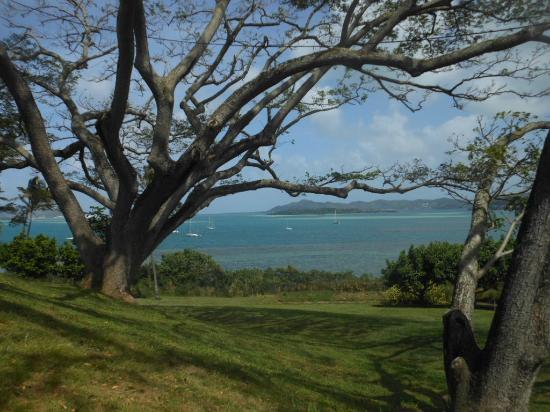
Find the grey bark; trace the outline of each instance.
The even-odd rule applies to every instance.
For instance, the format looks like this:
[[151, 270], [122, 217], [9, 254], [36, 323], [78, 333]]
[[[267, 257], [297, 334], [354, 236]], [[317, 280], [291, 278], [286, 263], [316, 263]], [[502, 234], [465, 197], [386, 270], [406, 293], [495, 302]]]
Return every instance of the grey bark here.
[[[485, 173], [476, 190], [472, 208], [471, 225], [460, 257], [459, 266], [451, 307], [461, 311], [471, 323], [475, 305], [475, 294], [479, 280], [483, 277], [496, 261], [506, 254], [504, 250], [518, 222], [522, 218], [521, 214], [512, 224], [501, 245], [495, 254], [482, 269], [479, 265], [479, 258], [481, 247], [486, 238], [489, 227], [489, 208], [496, 193], [491, 191], [498, 172], [502, 165], [503, 160], [496, 158], [489, 158], [485, 164]], [[502, 136], [495, 141], [493, 148], [499, 147], [506, 151], [509, 145], [534, 130], [550, 128], [550, 122], [531, 122], [522, 127]]]
[[546, 138], [534, 183], [518, 235], [518, 245], [514, 252], [501, 299], [492, 323], [486, 346], [481, 351], [475, 341], [468, 318], [458, 309], [453, 310], [444, 316], [444, 354], [446, 376], [452, 400], [452, 411], [494, 411], [519, 412], [528, 411], [531, 389], [543, 362], [550, 352], [550, 187], [550, 132]]
[[472, 211], [471, 226], [463, 248], [459, 263], [459, 270], [453, 296], [452, 308], [459, 310], [471, 321], [475, 305], [475, 294], [479, 278], [479, 255], [481, 246], [486, 237], [488, 226], [490, 198], [489, 188], [492, 183], [491, 176], [482, 185], [482, 186], [475, 196]]
[[29, 205], [28, 208], [27, 212], [26, 227], [26, 235], [27, 237], [30, 236], [30, 232], [32, 224], [33, 216], [33, 210], [31, 205]]

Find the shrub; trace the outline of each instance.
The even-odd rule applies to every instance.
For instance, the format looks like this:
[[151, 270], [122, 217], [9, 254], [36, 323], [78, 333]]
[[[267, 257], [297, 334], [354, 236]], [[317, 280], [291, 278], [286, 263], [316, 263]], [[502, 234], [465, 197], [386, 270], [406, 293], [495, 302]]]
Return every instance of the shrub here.
[[42, 235], [39, 235], [34, 238], [23, 235], [19, 235], [12, 240], [12, 242], [3, 245], [3, 253], [1, 253], [2, 260], [0, 263], [2, 267], [11, 272], [22, 275], [35, 278], [42, 278], [55, 273], [57, 269], [57, 248], [55, 240]]
[[415, 299], [413, 295], [402, 290], [396, 285], [394, 285], [382, 292], [382, 304], [392, 306], [414, 303]]
[[382, 270], [384, 281], [387, 287], [395, 285], [399, 286], [400, 290], [405, 292], [412, 297], [412, 302], [427, 304], [430, 300], [427, 295], [429, 290], [432, 285], [441, 285], [447, 282], [454, 282], [458, 268], [458, 264], [462, 247], [460, 244], [452, 244], [445, 242], [434, 242], [427, 245], [415, 246], [411, 246], [407, 252], [402, 251], [396, 261], [388, 261], [386, 268]]
[[106, 211], [105, 207], [98, 207], [92, 206], [86, 216], [89, 224], [91, 228], [96, 235], [106, 242], [108, 242], [109, 237], [109, 233], [111, 222], [111, 216]]
[[[351, 294], [360, 294], [364, 299], [369, 284], [381, 281], [373, 279], [368, 275], [357, 277], [350, 272], [330, 272], [314, 270], [308, 271], [301, 271], [291, 266], [280, 268], [247, 268], [230, 271], [226, 271], [209, 256], [202, 253], [190, 250], [185, 250], [181, 252], [171, 253], [163, 255], [161, 262], [156, 264], [159, 289], [164, 293], [180, 295], [199, 295], [246, 296], [264, 294], [276, 294], [284, 292], [309, 291], [330, 291]], [[143, 297], [153, 295], [153, 289], [150, 262], [142, 266], [136, 282], [132, 287], [132, 294]]]
[[[506, 255], [498, 260], [492, 268], [480, 280], [478, 286], [479, 287], [485, 290], [496, 289], [503, 283], [505, 275], [508, 271], [508, 268], [511, 261], [511, 255]], [[487, 239], [483, 244], [480, 251], [480, 267], [483, 267], [488, 260], [494, 255], [499, 246], [501, 241], [499, 241], [492, 239]], [[515, 241], [510, 241], [508, 248], [509, 249], [514, 247]]]
[[[455, 282], [458, 271], [458, 266], [463, 245], [444, 242], [434, 242], [427, 245], [412, 246], [406, 251], [402, 251], [395, 261], [387, 261], [386, 267], [382, 271], [385, 287], [399, 286], [400, 291], [408, 293], [414, 303], [425, 304], [446, 304], [451, 301], [452, 286]], [[510, 260], [510, 254], [504, 258], [499, 259], [495, 266], [481, 279], [478, 286], [483, 290], [497, 289], [504, 279], [507, 272]], [[481, 246], [479, 261], [481, 268], [493, 256], [499, 246], [500, 242], [493, 239], [487, 239]]]
[[199, 289], [210, 287], [220, 291], [226, 288], [226, 278], [223, 270], [220, 265], [213, 260], [213, 258], [203, 253], [187, 249], [180, 252], [164, 254], [158, 267], [159, 283], [161, 287], [173, 293], [180, 294], [200, 294]]
[[230, 296], [245, 296], [256, 295], [266, 293], [275, 293], [280, 288], [274, 278], [267, 273], [273, 269], [269, 269], [265, 271], [257, 268], [244, 268], [227, 273], [228, 281], [227, 294]]
[[482, 302], [489, 303], [493, 305], [497, 304], [500, 298], [502, 291], [502, 285], [498, 285], [497, 288], [485, 290], [478, 293], [476, 297], [477, 301]]
[[451, 300], [451, 289], [445, 285], [431, 284], [428, 288], [425, 297], [426, 303], [433, 305], [446, 305], [450, 304]]
[[58, 248], [58, 265], [57, 274], [62, 277], [74, 280], [79, 280], [83, 279], [85, 272], [85, 268], [78, 251], [74, 245], [70, 242], [66, 242]]
[[31, 237], [21, 234], [8, 243], [0, 245], [0, 266], [13, 273], [20, 275], [34, 278], [57, 277], [62, 277], [75, 280], [81, 279], [84, 274], [84, 267], [77, 250], [72, 243], [67, 242], [58, 248], [55, 239], [42, 235]]

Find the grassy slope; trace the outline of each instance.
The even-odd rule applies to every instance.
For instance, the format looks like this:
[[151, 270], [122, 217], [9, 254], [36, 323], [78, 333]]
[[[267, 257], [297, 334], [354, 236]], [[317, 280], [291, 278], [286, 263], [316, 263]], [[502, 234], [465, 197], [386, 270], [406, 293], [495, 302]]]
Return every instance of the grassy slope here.
[[[365, 410], [370, 411], [443, 410], [444, 377], [441, 367], [441, 309], [382, 308], [360, 303], [330, 304], [281, 304], [270, 298], [167, 298], [160, 301], [147, 300], [138, 306], [114, 302], [104, 297], [68, 286], [25, 281], [0, 274], [0, 410], [255, 410]], [[533, 411], [550, 410], [550, 369], [547, 364], [535, 389]], [[476, 321], [479, 331], [487, 331], [491, 312], [479, 311]]]

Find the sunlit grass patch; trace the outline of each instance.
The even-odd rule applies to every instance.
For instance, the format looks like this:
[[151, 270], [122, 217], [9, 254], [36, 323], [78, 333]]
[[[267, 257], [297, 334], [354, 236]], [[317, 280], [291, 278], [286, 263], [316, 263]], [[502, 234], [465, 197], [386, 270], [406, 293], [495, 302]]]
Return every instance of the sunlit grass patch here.
[[[384, 308], [365, 302], [354, 303], [284, 302], [273, 296], [242, 298], [167, 298], [140, 301], [138, 305], [128, 305], [68, 285], [32, 282], [0, 274], [0, 410], [190, 410], [231, 410], [235, 411], [296, 410], [439, 411], [444, 408], [445, 380], [442, 369], [441, 320], [445, 308]], [[550, 410], [550, 372], [547, 366], [541, 374], [533, 398], [533, 411]], [[475, 326], [481, 335], [487, 331], [492, 312], [478, 311]]]

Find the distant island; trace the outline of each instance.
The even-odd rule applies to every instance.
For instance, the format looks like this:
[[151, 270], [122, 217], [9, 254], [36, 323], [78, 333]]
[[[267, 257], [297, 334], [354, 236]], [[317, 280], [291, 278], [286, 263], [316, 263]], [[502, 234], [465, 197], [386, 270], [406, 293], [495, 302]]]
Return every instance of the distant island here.
[[[264, 212], [271, 215], [323, 214], [340, 213], [369, 213], [396, 212], [404, 210], [410, 210], [433, 209], [439, 210], [452, 209], [464, 209], [469, 207], [468, 203], [454, 199], [448, 198], [440, 198], [436, 199], [396, 200], [385, 200], [381, 199], [366, 202], [364, 201], [354, 201], [349, 203], [325, 202], [317, 202], [309, 200], [303, 200], [278, 206]], [[495, 208], [501, 208], [504, 206], [499, 204]]]

